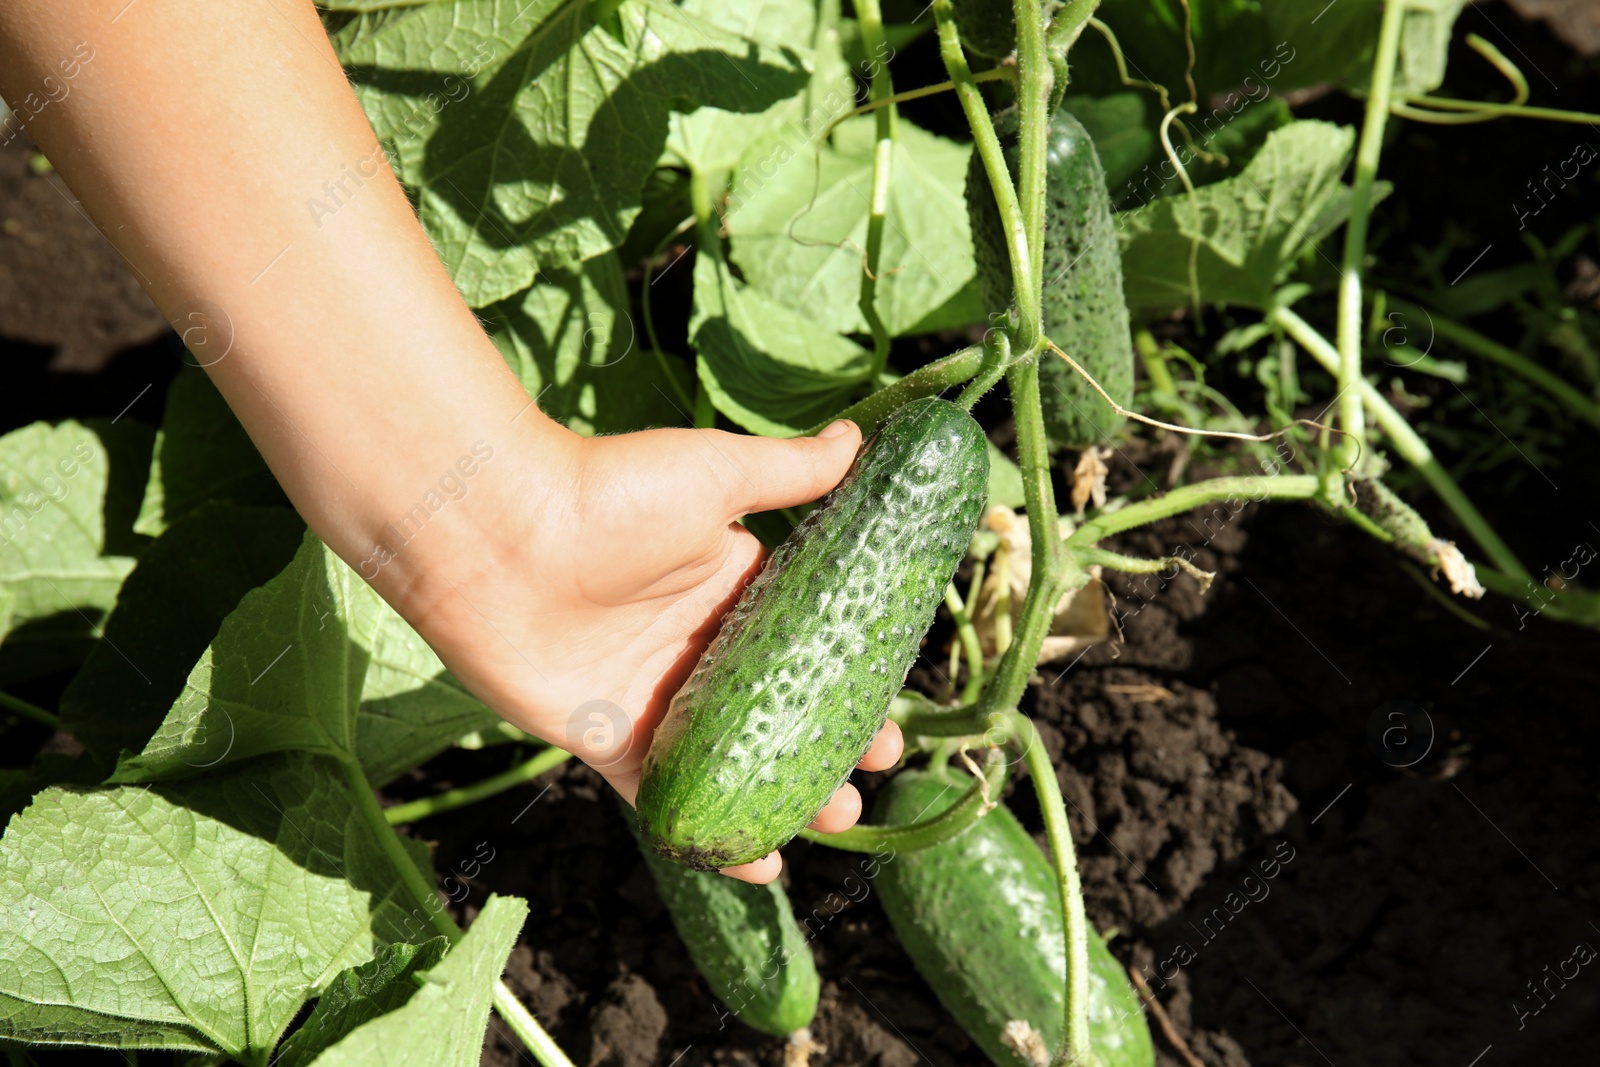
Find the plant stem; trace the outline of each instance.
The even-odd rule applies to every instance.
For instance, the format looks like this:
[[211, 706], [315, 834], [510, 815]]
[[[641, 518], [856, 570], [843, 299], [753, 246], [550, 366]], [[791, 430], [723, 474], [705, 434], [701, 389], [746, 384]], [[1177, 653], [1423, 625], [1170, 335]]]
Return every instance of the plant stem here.
[[544, 1067], [575, 1067], [571, 1061], [532, 1014], [501, 978], [496, 983], [493, 993], [493, 1004], [496, 1010], [536, 1059]]
[[[462, 938], [463, 932], [446, 911], [439, 899], [438, 893], [406, 852], [397, 833], [386, 818], [362, 766], [353, 755], [339, 758], [361, 814], [395, 871], [418, 905], [427, 913], [434, 928], [454, 945]], [[575, 1067], [570, 1060], [500, 978], [496, 983], [493, 995], [494, 1005], [502, 1017], [544, 1067]]]
[[394, 829], [385, 817], [363, 768], [354, 755], [339, 758], [362, 816], [397, 874], [414, 899], [427, 913], [434, 928], [454, 944], [461, 939], [462, 930], [447, 913], [439, 900], [437, 889], [427, 879], [406, 851]]
[[999, 795], [1004, 784], [1006, 764], [1004, 760], [995, 760], [985, 771], [985, 778], [976, 781], [955, 803], [937, 815], [906, 826], [889, 827], [859, 824], [840, 833], [824, 834], [805, 828], [798, 835], [809, 841], [845, 851], [878, 854], [885, 847], [895, 850], [916, 851], [948, 841], [968, 828], [987, 812]]
[[933, 7], [937, 22], [940, 53], [974, 137], [975, 150], [979, 153], [992, 188], [1010, 249], [1015, 298], [1020, 320], [1035, 323], [1027, 343], [1014, 346], [1026, 351], [1037, 340], [1039, 316], [1039, 287], [1029, 247], [1030, 241], [1004, 155], [981, 92], [977, 87], [960, 46], [951, 0], [934, 0]]
[[[876, 305], [876, 293], [881, 264], [881, 254], [893, 167], [894, 140], [897, 121], [897, 107], [884, 105], [875, 112], [875, 139], [870, 206], [865, 254], [866, 264], [860, 288], [859, 307], [871, 331], [874, 344], [872, 375], [874, 379], [882, 372], [887, 362], [890, 338]], [[870, 59], [883, 55], [884, 33], [879, 0], [856, 0], [855, 7], [863, 44]], [[886, 62], [877, 61], [871, 78], [870, 100], [881, 101], [893, 95], [892, 77]]]
[[1012, 248], [1012, 257], [1029, 256], [1030, 268], [1027, 276], [1014, 272], [1019, 290], [1024, 276], [1032, 287], [1030, 304], [1024, 304], [1019, 293], [1019, 310], [1027, 306], [1032, 311], [1021, 313], [1015, 347], [1028, 354], [1037, 347], [1043, 330], [1040, 315], [1046, 192], [1046, 153], [1050, 124], [1049, 103], [1054, 76], [1045, 48], [1041, 6], [1036, 0], [1013, 0], [1017, 37], [1019, 128], [1019, 207], [1028, 243]]
[[1043, 742], [1031, 720], [1012, 710], [1005, 715], [1013, 737], [1024, 746], [1024, 758], [1035, 786], [1045, 826], [1045, 832], [1058, 873], [1059, 892], [1065, 929], [1067, 953], [1066, 1016], [1066, 1047], [1063, 1051], [1068, 1063], [1083, 1065], [1093, 1064], [1088, 1018], [1088, 929], [1074, 847], [1056, 774]]
[[1460, 347], [1500, 365], [1527, 380], [1567, 406], [1572, 412], [1595, 427], [1600, 429], [1600, 405], [1568, 382], [1518, 352], [1487, 337], [1465, 325], [1405, 301], [1396, 299], [1392, 301], [1393, 308], [1404, 313], [1425, 315], [1431, 321], [1438, 335]]
[[1110, 536], [1214, 502], [1241, 499], [1259, 502], [1268, 499], [1302, 500], [1316, 498], [1322, 490], [1318, 476], [1281, 474], [1220, 477], [1177, 488], [1161, 496], [1138, 501], [1110, 513], [1099, 515], [1079, 526], [1065, 542], [1069, 549], [1092, 545]]
[[940, 393], [970, 380], [983, 367], [984, 353], [982, 347], [974, 345], [967, 347], [915, 370], [893, 383], [846, 408], [804, 432], [805, 436], [813, 435], [837, 419], [849, 419], [857, 423], [864, 434], [869, 434], [898, 407], [913, 400]]
[[979, 702], [989, 712], [1015, 707], [1023, 694], [1065, 585], [1064, 578], [1065, 557], [1058, 528], [1056, 506], [1040, 402], [1037, 358], [1027, 358], [1013, 365], [1006, 374], [1012, 395], [1018, 450], [1031, 543], [1032, 571], [1015, 638], [1004, 652]]
[[28, 701], [0, 691], [0, 708], [4, 708], [47, 727], [57, 730], [61, 730], [61, 721], [58, 715]]
[[1419, 104], [1438, 109], [1466, 113], [1477, 113], [1490, 117], [1517, 117], [1589, 125], [1600, 123], [1600, 114], [1579, 112], [1506, 103], [1501, 104], [1426, 96], [1404, 97], [1404, 104], [1395, 104], [1395, 108]]
[[469, 785], [449, 790], [436, 796], [422, 798], [384, 809], [384, 817], [390, 825], [404, 824], [453, 810], [493, 796], [533, 779], [570, 758], [570, 753], [553, 746], [541, 751], [529, 759], [505, 771]]
[[1064, 57], [1085, 29], [1099, 5], [1100, 0], [1067, 0], [1057, 10], [1051, 20], [1046, 37], [1046, 47], [1051, 54]]
[[1010, 342], [1003, 330], [992, 330], [985, 339], [983, 364], [978, 374], [957, 399], [956, 404], [969, 412], [976, 404], [1003, 376], [1010, 362]]
[[1363, 380], [1361, 370], [1362, 282], [1366, 244], [1375, 180], [1389, 108], [1406, 6], [1404, 0], [1386, 0], [1351, 190], [1350, 216], [1346, 229], [1339, 294], [1337, 340], [1340, 357], [1336, 372], [1339, 395], [1339, 423], [1348, 435], [1340, 442], [1346, 468], [1358, 463], [1365, 438], [1364, 411], [1357, 384]]
[[[1421, 474], [1495, 566], [1519, 581], [1531, 580], [1526, 569], [1433, 455], [1427, 443], [1365, 378], [1359, 381], [1359, 396], [1398, 453]], [[1338, 353], [1329, 342], [1308, 323], [1290, 309], [1280, 307], [1273, 311], [1273, 319], [1318, 362], [1331, 371], [1338, 366]]]
[[984, 675], [983, 656], [980, 642], [969, 612], [969, 605], [963, 601], [955, 585], [953, 581], [947, 585], [944, 596], [945, 603], [957, 627], [958, 638], [969, 662], [969, 680], [963, 691], [963, 699], [969, 701], [975, 698], [976, 691], [980, 691]]
[[1177, 386], [1160, 346], [1147, 327], [1139, 327], [1134, 334], [1134, 343], [1153, 391], [1179, 400]]

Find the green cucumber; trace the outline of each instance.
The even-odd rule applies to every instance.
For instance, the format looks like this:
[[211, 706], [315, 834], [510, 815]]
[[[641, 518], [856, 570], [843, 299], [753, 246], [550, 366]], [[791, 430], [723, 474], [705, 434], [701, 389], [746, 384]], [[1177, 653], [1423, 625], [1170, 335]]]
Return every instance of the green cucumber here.
[[641, 851], [672, 921], [691, 958], [721, 1003], [748, 1026], [776, 1036], [785, 1036], [809, 1026], [817, 1010], [820, 984], [812, 953], [781, 884], [754, 885], [715, 873], [693, 870], [660, 857], [641, 841]]
[[952, 0], [953, 15], [961, 42], [969, 52], [992, 59], [1001, 59], [1014, 51], [1016, 31], [1015, 10], [1012, 0]]
[[[1006, 1022], [1022, 1018], [1041, 1034], [1050, 1050], [1060, 1049], [1064, 1038], [1065, 933], [1055, 873], [1047, 858], [1008, 809], [1000, 805], [950, 841], [917, 851], [901, 851], [883, 865], [878, 882], [884, 909], [912, 961], [960, 1026], [1000, 1067], [1028, 1067], [1028, 1063], [1000, 1040]], [[1088, 997], [1092, 1048], [1104, 1067], [1152, 1067], [1155, 1054], [1140, 1002], [1120, 964], [1091, 929]], [[878, 794], [874, 822], [893, 827], [929, 818], [953, 804], [971, 784], [972, 779], [947, 768], [941, 771], [902, 771]]]
[[688, 681], [674, 698], [644, 760], [637, 804], [642, 837], [662, 855], [692, 867], [710, 869], [750, 862], [786, 843], [815, 817], [868, 749], [919, 650], [952, 573], [968, 547], [984, 506], [989, 462], [986, 436], [970, 415], [956, 405], [931, 396], [903, 405], [863, 447], [849, 475], [790, 535], [742, 595]]
[[[1129, 408], [1133, 396], [1134, 358], [1118, 243], [1105, 174], [1089, 134], [1072, 113], [1060, 108], [1052, 118], [1047, 147], [1047, 196], [1041, 303], [1043, 332], [1086, 370], [1121, 407]], [[1108, 440], [1124, 422], [1096, 391], [1060, 357], [1048, 351], [1040, 355], [1040, 384], [1046, 431], [1057, 446], [1079, 449]], [[981, 158], [975, 151], [970, 160], [966, 189], [980, 290], [986, 304], [993, 309], [1008, 307], [1014, 294], [1006, 235]], [[1017, 154], [1014, 136], [1009, 136], [1005, 154], [1015, 181]]]

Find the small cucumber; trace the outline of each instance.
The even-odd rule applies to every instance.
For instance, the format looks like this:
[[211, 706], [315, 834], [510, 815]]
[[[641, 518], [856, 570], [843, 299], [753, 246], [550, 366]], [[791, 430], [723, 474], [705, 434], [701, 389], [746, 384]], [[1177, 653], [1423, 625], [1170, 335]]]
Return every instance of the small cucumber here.
[[985, 433], [962, 408], [931, 396], [903, 405], [864, 446], [848, 476], [782, 543], [741, 597], [658, 727], [645, 759], [637, 801], [641, 834], [661, 855], [706, 870], [749, 862], [784, 844], [812, 820], [865, 753], [906, 676], [954, 569], [966, 550], [984, 506], [989, 462]]
[[712, 872], [695, 871], [660, 857], [641, 841], [641, 851], [674, 925], [695, 964], [721, 1002], [746, 1025], [776, 1036], [786, 1036], [809, 1025], [817, 1011], [820, 983], [811, 949], [794, 916], [788, 897], [779, 882], [756, 886]]
[[[882, 867], [878, 882], [884, 909], [913, 963], [966, 1033], [1001, 1067], [1028, 1067], [1027, 1062], [1000, 1040], [1006, 1022], [1022, 1018], [1041, 1034], [1052, 1052], [1063, 1042], [1066, 959], [1065, 935], [1055, 875], [1047, 858], [1008, 809], [1000, 805], [948, 842], [917, 851], [901, 851]], [[1104, 1067], [1153, 1067], [1154, 1049], [1139, 1000], [1120, 964], [1091, 929], [1089, 1007], [1092, 1047]], [[889, 826], [904, 825], [933, 816], [955, 802], [971, 784], [971, 778], [947, 769], [940, 771], [901, 771], [884, 787], [875, 803], [874, 822]]]
[[[1087, 371], [1120, 406], [1129, 408], [1133, 395], [1134, 359], [1118, 243], [1105, 174], [1089, 134], [1072, 113], [1060, 108], [1052, 118], [1047, 148], [1047, 201], [1041, 301], [1044, 332]], [[1124, 423], [1086, 381], [1053, 352], [1040, 355], [1040, 384], [1046, 431], [1057, 445], [1081, 449], [1108, 439]], [[1009, 306], [1013, 299], [1013, 285], [1005, 233], [981, 157], [974, 151], [970, 161], [966, 189], [980, 288], [985, 303], [993, 310]], [[1017, 154], [1014, 135], [1007, 137], [1006, 157], [1015, 181]], [[996, 120], [1004, 135], [1005, 120]]]

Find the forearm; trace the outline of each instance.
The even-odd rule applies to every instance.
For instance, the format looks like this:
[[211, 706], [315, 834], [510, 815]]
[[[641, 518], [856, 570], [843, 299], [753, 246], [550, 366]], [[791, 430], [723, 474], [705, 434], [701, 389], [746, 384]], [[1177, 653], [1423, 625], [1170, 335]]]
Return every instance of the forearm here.
[[[559, 479], [569, 435], [533, 407], [441, 267], [353, 96], [309, 0], [35, 0], [0, 0], [0, 93], [9, 101], [50, 100], [37, 110], [19, 105], [28, 129], [210, 373], [300, 511], [334, 550], [356, 567], [369, 560], [388, 523], [398, 523], [480, 441], [500, 455], [544, 448]], [[391, 566], [362, 568], [388, 596], [411, 582], [430, 545], [470, 541], [471, 508], [447, 508]], [[538, 487], [496, 485], [492, 463], [471, 485], [482, 496]]]

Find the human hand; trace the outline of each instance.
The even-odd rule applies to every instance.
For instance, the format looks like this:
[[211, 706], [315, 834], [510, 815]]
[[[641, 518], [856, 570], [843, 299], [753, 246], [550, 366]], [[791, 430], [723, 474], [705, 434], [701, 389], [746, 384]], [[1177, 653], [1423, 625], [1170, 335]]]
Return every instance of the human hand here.
[[[738, 595], [764, 562], [765, 550], [735, 519], [744, 514], [808, 503], [830, 490], [847, 472], [862, 439], [854, 423], [837, 422], [812, 439], [777, 440], [706, 430], [670, 429], [588, 439], [564, 434], [503, 445], [463, 503], [473, 514], [457, 517], [456, 535], [428, 547], [432, 559], [413, 561], [411, 586], [385, 592], [461, 681], [516, 726], [578, 755], [632, 802], [653, 731]], [[860, 793], [846, 782], [817, 816], [812, 827], [826, 833], [848, 829], [861, 815]], [[897, 762], [903, 745], [899, 730], [890, 722], [860, 762], [862, 769], [884, 770]], [[772, 881], [782, 867], [777, 853], [726, 872], [752, 882]]]

